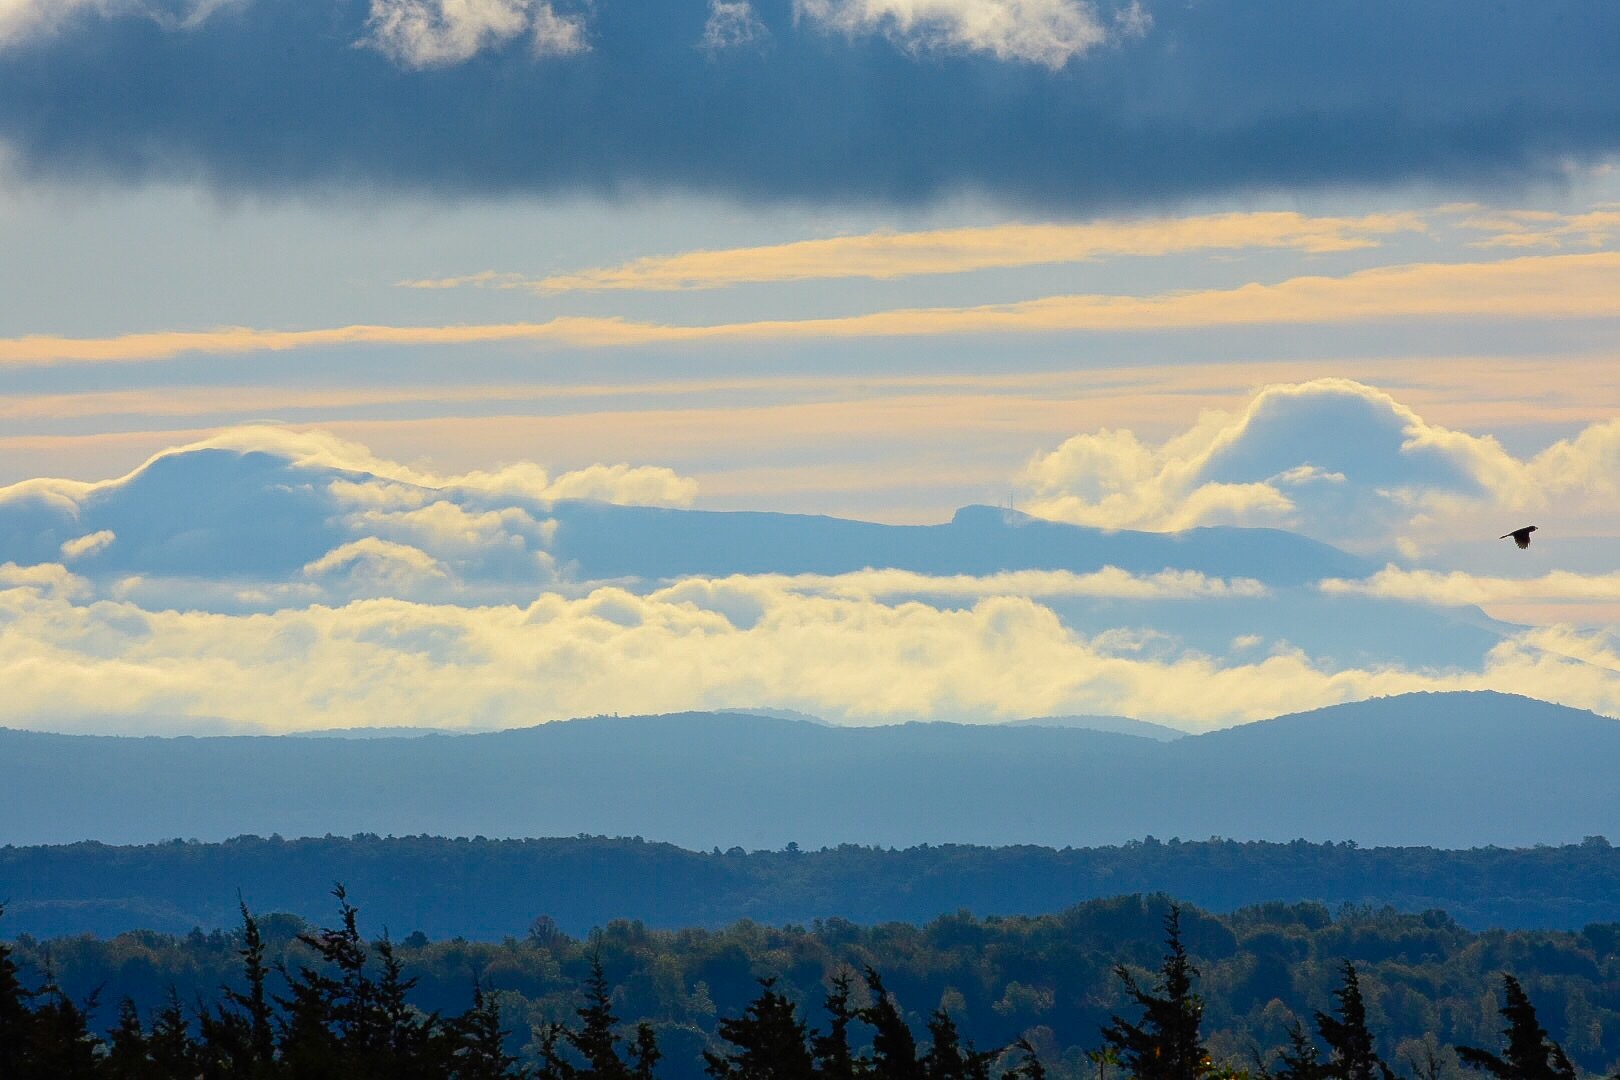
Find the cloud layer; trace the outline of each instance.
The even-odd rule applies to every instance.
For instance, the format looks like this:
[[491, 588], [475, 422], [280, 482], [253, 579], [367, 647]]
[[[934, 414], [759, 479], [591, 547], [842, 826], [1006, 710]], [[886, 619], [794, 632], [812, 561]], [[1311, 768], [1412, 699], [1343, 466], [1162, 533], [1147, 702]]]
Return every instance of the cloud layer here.
[[430, 346], [528, 344], [584, 348], [609, 348], [715, 342], [930, 337], [965, 334], [1131, 331], [1363, 322], [1469, 316], [1486, 319], [1615, 319], [1614, 295], [1620, 294], [1620, 252], [1527, 256], [1482, 263], [1423, 263], [1377, 267], [1340, 276], [1297, 276], [1279, 282], [1140, 295], [1074, 294], [995, 305], [893, 309], [858, 315], [677, 326], [600, 316], [562, 316], [543, 322], [417, 326], [356, 325], [303, 330], [233, 328], [199, 331], [152, 331], [93, 339], [38, 335], [0, 339], [0, 366], [26, 367], [68, 363], [124, 363], [168, 359], [194, 353], [224, 355], [349, 346]]
[[[88, 586], [59, 566], [0, 567], [0, 673], [7, 687], [0, 723], [50, 728], [54, 718], [125, 715], [212, 718], [272, 730], [378, 725], [503, 726], [577, 715], [773, 704], [861, 722], [933, 717], [987, 720], [1033, 715], [1120, 714], [1208, 727], [1374, 695], [1420, 690], [1494, 688], [1617, 714], [1620, 710], [1620, 655], [1609, 638], [1561, 631], [1533, 631], [1497, 645], [1472, 672], [1326, 666], [1295, 650], [1281, 649], [1248, 660], [1222, 661], [1140, 633], [1079, 634], [1067, 628], [1052, 610], [1025, 597], [986, 597], [960, 609], [848, 596], [811, 595], [748, 578], [685, 582], [644, 595], [605, 586], [573, 598], [548, 592], [528, 604], [472, 607], [381, 598], [244, 615], [145, 607], [129, 601], [84, 599]], [[398, 561], [373, 546], [379, 565]]]
[[[262, 427], [232, 430], [154, 458], [127, 476], [101, 483], [37, 480], [0, 490], [0, 541], [13, 560], [0, 566], [0, 722], [21, 726], [154, 725], [153, 717], [265, 730], [361, 725], [502, 726], [581, 714], [774, 705], [860, 722], [920, 718], [979, 720], [1071, 713], [1122, 714], [1204, 728], [1373, 695], [1428, 689], [1502, 689], [1620, 715], [1620, 648], [1608, 634], [1492, 625], [1467, 604], [1620, 600], [1616, 575], [1543, 572], [1522, 580], [1391, 566], [1369, 578], [1274, 584], [1178, 569], [927, 573], [878, 567], [847, 573], [699, 573], [675, 581], [633, 576], [687, 527], [665, 511], [635, 511], [638, 532], [591, 534], [630, 553], [620, 580], [586, 580], [556, 554], [560, 497], [689, 502], [692, 484], [665, 470], [612, 465], [555, 475], [531, 463], [453, 474], [389, 460], [329, 434]], [[1321, 381], [1263, 389], [1242, 413], [1209, 415], [1190, 432], [1156, 447], [1125, 431], [1082, 436], [1031, 465], [1054, 509], [1162, 525], [1233, 519], [1289, 524], [1374, 544], [1373, 525], [1422, 540], [1421, 525], [1526, 508], [1555, 488], [1566, 504], [1612, 506], [1620, 470], [1620, 427], [1593, 428], [1530, 459], [1515, 458], [1490, 439], [1435, 426], [1384, 393], [1353, 382]], [[1189, 558], [1199, 550], [1249, 551], [1268, 537], [1216, 532], [1163, 540]], [[1048, 528], [984, 508], [965, 519], [981, 541]], [[1112, 541], [1064, 533], [1066, 544]]]
[[1108, 221], [1079, 224], [1012, 224], [906, 233], [884, 232], [749, 248], [693, 252], [641, 258], [630, 263], [532, 279], [516, 273], [489, 271], [455, 277], [401, 281], [400, 286], [422, 289], [473, 287], [528, 289], [541, 293], [605, 290], [665, 291], [716, 288], [740, 284], [852, 277], [883, 279], [1082, 261], [1112, 256], [1159, 256], [1189, 252], [1273, 248], [1316, 254], [1372, 247], [1389, 234], [1425, 229], [1419, 214], [1379, 214], [1350, 218], [1311, 217], [1293, 212], [1251, 212], [1138, 221]]
[[1620, 494], [1620, 422], [1596, 423], [1528, 458], [1515, 457], [1496, 440], [1431, 424], [1384, 392], [1346, 380], [1328, 379], [1262, 389], [1242, 413], [1209, 412], [1190, 430], [1154, 446], [1126, 429], [1082, 434], [1030, 462], [1024, 474], [1032, 512], [1055, 519], [1111, 528], [1177, 529], [1223, 523], [1285, 527], [1356, 550], [1394, 550], [1415, 558], [1434, 548], [1489, 539], [1536, 516], [1555, 513], [1565, 535], [1620, 533], [1614, 507]]
[[1568, 0], [1480, 13], [1465, 0], [1407, 3], [1085, 4], [1077, 0], [762, 0], [758, 3], [554, 4], [544, 0], [343, 0], [298, 4], [251, 0], [214, 4], [6, 0], [0, 18], [10, 48], [0, 74], [0, 137], [26, 175], [101, 180], [197, 179], [219, 190], [272, 192], [360, 184], [429, 193], [692, 190], [734, 198], [914, 203], [957, 192], [978, 192], [1008, 203], [1077, 209], [1158, 204], [1223, 192], [1436, 183], [1484, 189], [1552, 178], [1620, 151], [1620, 71], [1608, 55], [1620, 32], [1620, 12], [1601, 0]]
[[[1000, 59], [1041, 64], [1055, 70], [1102, 43], [1108, 35], [1093, 8], [1076, 0], [794, 0], [795, 16], [848, 36], [883, 34], [908, 48], [986, 52]], [[1143, 31], [1146, 27], [1138, 20], [1130, 25]]]
[[667, 468], [601, 464], [556, 475], [529, 461], [490, 470], [445, 474], [380, 458], [362, 446], [318, 431], [301, 432], [275, 427], [236, 428], [157, 455], [124, 477], [98, 483], [39, 479], [0, 489], [0, 543], [14, 560], [64, 561], [112, 595], [180, 606], [261, 607], [342, 599], [356, 595], [467, 599], [533, 590], [556, 580], [558, 569], [548, 549], [556, 527], [548, 512], [559, 499], [669, 506], [690, 503], [697, 485]]

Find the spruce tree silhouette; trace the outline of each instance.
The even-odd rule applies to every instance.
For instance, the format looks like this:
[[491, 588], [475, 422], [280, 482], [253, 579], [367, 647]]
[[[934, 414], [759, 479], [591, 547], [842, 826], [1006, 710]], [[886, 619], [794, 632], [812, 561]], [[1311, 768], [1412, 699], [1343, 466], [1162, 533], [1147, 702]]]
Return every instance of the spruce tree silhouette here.
[[[384, 1080], [519, 1080], [526, 1075], [505, 1051], [497, 999], [475, 983], [473, 1007], [448, 1023], [414, 1008], [407, 1000], [417, 981], [407, 976], [386, 935], [371, 947], [360, 937], [355, 910], [340, 884], [336, 889], [341, 925], [297, 937], [321, 962], [288, 975], [285, 963], [275, 967], [288, 982], [289, 997], [271, 996], [266, 992], [266, 948], [256, 922], [243, 904], [242, 959], [246, 991], [223, 987], [212, 1011], [200, 1001], [190, 1017], [173, 987], [145, 1030], [136, 1004], [126, 997], [106, 1040], [88, 1030], [95, 994], [79, 1007], [60, 989], [47, 959], [42, 989], [25, 989], [10, 947], [0, 940], [0, 1080], [195, 1080]], [[641, 1026], [631, 1065], [618, 1064], [617, 1080], [651, 1080], [659, 1054], [651, 1028]], [[598, 964], [592, 1004], [605, 1009], [606, 992]], [[367, 973], [373, 950], [380, 965], [380, 978]], [[616, 1021], [604, 1013], [609, 1030]]]
[[1020, 1037], [1009, 1049], [1016, 1051], [1020, 1054], [1017, 1064], [1010, 1070], [1002, 1074], [1001, 1080], [1047, 1080], [1048, 1072], [1033, 1046], [1026, 1037]]
[[[629, 1063], [620, 1058], [619, 1045], [624, 1039], [615, 1031], [620, 1019], [613, 1013], [609, 989], [598, 949], [592, 952], [589, 976], [585, 988], [585, 1005], [575, 1011], [582, 1023], [577, 1031], [558, 1023], [550, 1024], [540, 1032], [539, 1046], [541, 1061], [538, 1080], [648, 1080], [661, 1055], [654, 1030], [648, 1023], [639, 1023]], [[564, 1043], [584, 1061], [584, 1068], [578, 1067], [560, 1052]]]
[[851, 980], [848, 971], [841, 971], [832, 978], [832, 988], [824, 999], [824, 1009], [828, 1016], [829, 1028], [825, 1035], [818, 1033], [811, 1039], [811, 1047], [818, 1073], [826, 1080], [854, 1080], [862, 1071], [850, 1048], [848, 1030], [851, 1023], [858, 1019], [857, 1013], [851, 1006]]
[[720, 1019], [716, 1029], [717, 1035], [731, 1046], [724, 1054], [704, 1051], [705, 1071], [717, 1080], [814, 1080], [817, 1074], [814, 1058], [807, 1044], [808, 1031], [791, 1001], [775, 990], [775, 979], [760, 979], [763, 992], [746, 1007], [742, 1017]]
[[1104, 1039], [1116, 1050], [1127, 1073], [1139, 1080], [1192, 1080], [1209, 1075], [1213, 1070], [1211, 1058], [1201, 1039], [1202, 999], [1192, 991], [1192, 981], [1199, 973], [1189, 959], [1181, 940], [1180, 907], [1173, 904], [1164, 920], [1168, 949], [1153, 993], [1142, 989], [1122, 963], [1114, 971], [1130, 998], [1142, 1009], [1142, 1019], [1134, 1024], [1115, 1014], [1102, 1032]]
[[70, 999], [57, 984], [53, 972], [47, 964], [45, 984], [36, 996], [42, 1003], [33, 1010], [31, 1039], [25, 1052], [23, 1067], [17, 1075], [22, 1080], [89, 1080], [98, 1074], [97, 1046], [99, 1041], [88, 1031], [88, 1015], [94, 1008], [94, 994], [82, 1009]]
[[655, 1067], [663, 1056], [659, 1047], [655, 1031], [650, 1024], [643, 1022], [638, 1025], [632, 1055], [632, 1073], [636, 1080], [653, 1080]]
[[1365, 1006], [1355, 965], [1347, 961], [1343, 965], [1344, 979], [1342, 986], [1333, 993], [1339, 1004], [1339, 1017], [1334, 1017], [1319, 1011], [1315, 1013], [1317, 1028], [1330, 1051], [1330, 1058], [1325, 1068], [1325, 1075], [1336, 1080], [1394, 1080], [1394, 1074], [1375, 1052], [1373, 1038], [1367, 1027]]
[[975, 1050], [971, 1042], [964, 1045], [954, 1020], [944, 1009], [936, 1009], [928, 1025], [932, 1045], [920, 1062], [927, 1080], [989, 1080], [991, 1064], [998, 1055], [994, 1052], [983, 1052]]
[[[34, 1017], [30, 1005], [34, 994], [23, 987], [18, 967], [12, 957], [12, 949], [0, 938], [0, 1077], [22, 1076], [31, 1041]], [[0, 905], [0, 920], [4, 915], [4, 905]]]
[[189, 1022], [176, 990], [171, 985], [166, 1002], [156, 1013], [148, 1041], [148, 1052], [160, 1075], [171, 1077], [196, 1076], [200, 1068], [198, 1048], [192, 1039]]
[[275, 1054], [273, 1018], [266, 990], [266, 980], [269, 970], [265, 962], [265, 946], [257, 923], [239, 894], [238, 905], [242, 921], [242, 946], [238, 953], [243, 962], [243, 971], [248, 987], [246, 994], [223, 987], [224, 998], [238, 1010], [245, 1032], [245, 1046], [235, 1051], [239, 1060], [233, 1063], [239, 1074], [253, 1076], [267, 1073]]
[[1562, 1048], [1540, 1024], [1534, 1007], [1516, 979], [1505, 972], [1502, 976], [1506, 1001], [1499, 1011], [1509, 1024], [1503, 1031], [1507, 1045], [1501, 1056], [1480, 1048], [1459, 1045], [1455, 1049], [1462, 1064], [1469, 1068], [1486, 1072], [1502, 1080], [1574, 1080], [1576, 1071]]
[[872, 1003], [857, 1013], [858, 1018], [874, 1029], [872, 1058], [866, 1072], [879, 1080], [924, 1080], [921, 1064], [918, 1059], [915, 1038], [875, 969], [867, 967], [863, 974], [871, 995]]
[[1299, 1021], [1295, 1020], [1288, 1028], [1289, 1044], [1276, 1053], [1277, 1066], [1262, 1069], [1262, 1075], [1270, 1080], [1325, 1080], [1328, 1075], [1327, 1068], [1321, 1060], [1320, 1051]]
[[113, 1080], [163, 1080], [162, 1074], [149, 1055], [149, 1041], [143, 1029], [136, 1004], [131, 998], [125, 998], [120, 1004], [118, 1024], [110, 1031], [106, 1055], [102, 1061], [102, 1075]]
[[481, 983], [475, 982], [473, 1006], [468, 1011], [454, 1021], [452, 1025], [460, 1046], [454, 1053], [450, 1075], [456, 1080], [505, 1080], [521, 1075], [516, 1071], [517, 1059], [504, 1050], [505, 1033], [501, 1025], [499, 1001], [496, 995], [485, 990]]

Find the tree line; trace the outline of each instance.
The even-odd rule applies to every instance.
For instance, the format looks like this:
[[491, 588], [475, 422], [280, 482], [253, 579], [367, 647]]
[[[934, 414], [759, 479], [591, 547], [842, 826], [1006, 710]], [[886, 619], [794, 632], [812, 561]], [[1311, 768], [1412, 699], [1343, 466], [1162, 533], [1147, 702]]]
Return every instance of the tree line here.
[[[170, 1078], [361, 1080], [657, 1080], [664, 1053], [652, 1023], [621, 1024], [598, 946], [572, 1017], [536, 1024], [526, 1063], [512, 1050], [497, 991], [475, 977], [470, 1007], [452, 1016], [425, 1010], [411, 1000], [417, 984], [388, 934], [369, 942], [359, 932], [358, 913], [341, 884], [336, 890], [338, 925], [297, 934], [310, 959], [303, 964], [271, 959], [259, 923], [243, 903], [235, 950], [240, 979], [188, 1004], [175, 990], [145, 1017], [133, 998], [119, 1001], [116, 1022], [102, 1034], [94, 1028], [98, 991], [76, 1000], [61, 988], [47, 959], [39, 986], [27, 986], [11, 946], [0, 940], [0, 1076], [10, 1080], [164, 1080]], [[703, 1070], [712, 1080], [1047, 1080], [1052, 1072], [1028, 1032], [1003, 1045], [978, 1049], [944, 1001], [926, 1018], [927, 1042], [919, 1043], [907, 1015], [874, 967], [831, 974], [821, 1000], [823, 1025], [815, 1028], [769, 975], [757, 980], [757, 994], [738, 1015], [722, 1017], [702, 1054]], [[1314, 1035], [1295, 1017], [1285, 1045], [1266, 1054], [1253, 1044], [1245, 1062], [1219, 1060], [1205, 1040], [1198, 970], [1186, 947], [1180, 907], [1172, 904], [1164, 916], [1166, 952], [1149, 986], [1124, 962], [1112, 969], [1132, 1017], [1113, 1012], [1085, 1059], [1100, 1080], [1195, 1080], [1395, 1080], [1398, 1068], [1413, 1080], [1440, 1080], [1449, 1063], [1434, 1045], [1393, 1067], [1379, 1055], [1355, 963], [1344, 961], [1332, 1009], [1313, 1013]], [[1549, 1035], [1519, 980], [1504, 971], [1501, 1052], [1468, 1044], [1454, 1047], [1455, 1064], [1499, 1080], [1576, 1080], [1577, 1070], [1560, 1044]]]
[[[1144, 840], [1111, 847], [1056, 849], [1034, 846], [927, 845], [899, 850], [848, 844], [817, 850], [697, 852], [632, 838], [583, 837], [514, 839], [355, 836], [294, 838], [244, 836], [218, 843], [172, 842], [124, 846], [88, 842], [46, 847], [0, 847], [0, 877], [13, 904], [12, 927], [42, 936], [149, 929], [183, 934], [193, 926], [232, 926], [234, 891], [240, 887], [260, 909], [322, 919], [332, 881], [341, 877], [379, 923], [422, 930], [433, 937], [495, 937], [519, 931], [541, 911], [571, 932], [583, 934], [610, 912], [663, 927], [722, 927], [745, 917], [772, 924], [803, 923], [832, 911], [860, 923], [921, 922], [964, 907], [983, 915], [1057, 911], [1085, 898], [1163, 891], [1207, 910], [1228, 911], [1279, 898], [1332, 898], [1415, 912], [1441, 908], [1464, 927], [1576, 928], [1588, 923], [1620, 921], [1620, 853], [1599, 837], [1566, 846], [1517, 849], [1366, 848], [1347, 843]], [[462, 882], [458, 890], [427, 895], [407, 884], [420, 880]]]

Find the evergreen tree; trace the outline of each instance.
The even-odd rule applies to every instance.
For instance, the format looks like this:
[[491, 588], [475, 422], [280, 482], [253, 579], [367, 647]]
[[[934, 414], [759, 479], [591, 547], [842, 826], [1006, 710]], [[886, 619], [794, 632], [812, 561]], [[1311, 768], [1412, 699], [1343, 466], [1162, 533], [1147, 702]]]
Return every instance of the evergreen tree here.
[[1289, 1045], [1279, 1050], [1276, 1056], [1277, 1066], [1262, 1070], [1264, 1076], [1270, 1080], [1327, 1080], [1327, 1069], [1321, 1059], [1319, 1050], [1302, 1025], [1297, 1020], [1290, 1025], [1288, 1032]]
[[171, 985], [166, 1002], [155, 1014], [148, 1042], [149, 1053], [161, 1075], [174, 1077], [195, 1076], [199, 1070], [200, 1060], [199, 1049], [191, 1034], [189, 1022], [176, 990]]
[[1455, 1051], [1464, 1066], [1489, 1073], [1500, 1080], [1575, 1080], [1575, 1070], [1562, 1048], [1540, 1024], [1534, 1007], [1515, 978], [1504, 973], [1503, 979], [1506, 1002], [1499, 1012], [1509, 1025], [1502, 1030], [1507, 1042], [1502, 1056], [1477, 1047], [1457, 1046]]
[[641, 1022], [638, 1026], [632, 1054], [632, 1075], [638, 1080], [653, 1080], [655, 1066], [663, 1056], [658, 1046], [656, 1032], [649, 1023]]
[[1376, 1053], [1373, 1038], [1367, 1027], [1365, 1006], [1355, 966], [1347, 961], [1344, 965], [1344, 983], [1334, 994], [1339, 1004], [1339, 1017], [1334, 1017], [1319, 1011], [1315, 1015], [1317, 1027], [1331, 1053], [1323, 1075], [1334, 1080], [1394, 1080], [1393, 1073]]
[[863, 974], [872, 998], [872, 1004], [857, 1013], [857, 1017], [874, 1029], [873, 1055], [868, 1072], [878, 1080], [924, 1080], [921, 1065], [918, 1059], [915, 1038], [875, 970], [868, 966]]
[[94, 997], [82, 1009], [69, 999], [55, 983], [54, 975], [47, 969], [46, 984], [38, 994], [41, 1003], [33, 1011], [30, 1040], [24, 1052], [22, 1066], [14, 1075], [20, 1080], [35, 1077], [45, 1080], [92, 1080], [98, 1073], [97, 1039], [88, 1031], [88, 1014], [94, 1007]]
[[[0, 939], [0, 1077], [21, 1076], [33, 1037], [34, 1018], [30, 1004], [35, 995], [23, 987], [17, 965], [12, 959], [12, 950]], [[4, 907], [0, 904], [0, 917], [4, 916]]]
[[248, 988], [245, 994], [228, 988], [224, 990], [226, 1000], [239, 1009], [246, 1022], [250, 1060], [261, 1070], [269, 1066], [275, 1055], [273, 1015], [266, 991], [267, 966], [265, 962], [265, 947], [258, 925], [239, 896], [239, 907], [242, 919], [242, 947], [239, 951]]
[[118, 1024], [111, 1030], [106, 1054], [102, 1062], [102, 1074], [112, 1080], [162, 1080], [162, 1074], [149, 1056], [149, 1041], [143, 1029], [137, 1007], [132, 999], [126, 998], [121, 1001]]
[[1009, 1070], [1003, 1073], [1002, 1080], [1047, 1080], [1048, 1073], [1033, 1046], [1026, 1037], [1021, 1037], [1010, 1047], [1020, 1055], [1016, 1064]]
[[1115, 1014], [1102, 1036], [1118, 1053], [1126, 1072], [1140, 1080], [1196, 1080], [1213, 1072], [1210, 1056], [1201, 1039], [1202, 999], [1192, 991], [1192, 981], [1199, 973], [1188, 957], [1181, 940], [1179, 906], [1172, 906], [1165, 920], [1168, 950], [1153, 992], [1142, 989], [1123, 965], [1116, 966], [1115, 973], [1132, 999], [1143, 1010], [1140, 1022], [1132, 1023]]
[[990, 1064], [997, 1055], [992, 1052], [982, 1052], [975, 1050], [971, 1043], [963, 1044], [955, 1022], [942, 1007], [935, 1011], [928, 1025], [931, 1041], [930, 1047], [921, 1062], [924, 1075], [930, 1080], [989, 1080]]
[[705, 1050], [706, 1072], [717, 1080], [814, 1080], [817, 1074], [813, 1057], [807, 1043], [807, 1029], [791, 1001], [774, 989], [775, 979], [761, 979], [762, 992], [745, 1010], [741, 1017], [721, 1019], [717, 1025], [717, 1035], [732, 1046], [724, 1055]]
[[586, 1067], [577, 1074], [585, 1080], [627, 1080], [631, 1072], [620, 1059], [617, 1048], [622, 1039], [615, 1030], [619, 1021], [612, 1011], [611, 1000], [599, 952], [592, 952], [590, 972], [586, 987], [586, 1004], [576, 1012], [582, 1022], [578, 1031], [564, 1031], [565, 1040], [585, 1059]]
[[516, 1071], [517, 1059], [504, 1050], [505, 1032], [501, 1025], [498, 997], [484, 990], [482, 984], [475, 982], [473, 1007], [452, 1023], [452, 1032], [457, 1044], [451, 1068], [447, 1075], [455, 1080], [505, 1080], [521, 1075]]
[[536, 1074], [536, 1080], [573, 1080], [578, 1071], [560, 1052], [564, 1038], [565, 1026], [553, 1021], [537, 1031], [537, 1047], [540, 1059], [540, 1064]]
[[[538, 1074], [539, 1080], [650, 1080], [655, 1065], [661, 1057], [655, 1031], [648, 1023], [639, 1024], [631, 1047], [629, 1063], [621, 1059], [619, 1045], [624, 1041], [616, 1029], [620, 1019], [612, 1011], [611, 997], [598, 951], [593, 953], [585, 994], [586, 1004], [576, 1011], [582, 1025], [576, 1031], [554, 1022], [539, 1032], [540, 1068]], [[560, 1052], [564, 1043], [584, 1061], [584, 1068], [578, 1067]]]
[[332, 892], [339, 904], [340, 926], [298, 935], [298, 940], [315, 951], [323, 967], [303, 966], [295, 975], [281, 969], [290, 986], [290, 998], [275, 998], [283, 1013], [280, 1044], [282, 1062], [293, 1075], [311, 1080], [359, 1080], [366, 1077], [394, 1077], [399, 1064], [391, 1054], [390, 1031], [378, 987], [365, 973], [369, 952], [358, 930], [358, 910], [348, 901], [345, 887], [338, 883]]
[[859, 1017], [851, 1005], [851, 981], [847, 971], [840, 971], [832, 980], [832, 988], [824, 1000], [824, 1008], [829, 1018], [829, 1031], [824, 1035], [817, 1033], [810, 1041], [818, 1073], [826, 1080], [855, 1080], [861, 1069], [850, 1048], [848, 1033], [849, 1025]]
[[[383, 974], [367, 996], [375, 1013], [369, 1024], [377, 1044], [367, 1051], [372, 1060], [399, 1080], [415, 1076], [428, 1077], [444, 1076], [457, 1049], [460, 1032], [445, 1033], [437, 1014], [423, 1014], [410, 1005], [408, 996], [419, 980], [403, 975], [403, 966], [386, 934], [375, 946]], [[482, 1008], [483, 990], [475, 983], [474, 1012]], [[489, 1008], [493, 1011], [497, 1037], [500, 1033], [498, 1012], [492, 999]]]

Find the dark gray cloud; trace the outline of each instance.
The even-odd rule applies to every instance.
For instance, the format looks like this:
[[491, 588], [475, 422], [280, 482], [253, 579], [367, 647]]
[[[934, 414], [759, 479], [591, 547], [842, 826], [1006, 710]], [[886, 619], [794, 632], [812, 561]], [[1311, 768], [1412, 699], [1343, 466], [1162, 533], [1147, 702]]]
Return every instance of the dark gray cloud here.
[[882, 35], [847, 37], [795, 18], [788, 0], [753, 5], [762, 30], [747, 49], [703, 48], [711, 10], [706, 0], [598, 0], [586, 8], [555, 2], [559, 16], [584, 15], [589, 52], [537, 57], [528, 36], [510, 38], [462, 63], [411, 71], [356, 43], [366, 35], [366, 0], [251, 0], [225, 7], [191, 30], [142, 18], [101, 18], [91, 9], [59, 30], [0, 53], [0, 135], [25, 175], [132, 183], [157, 178], [197, 179], [221, 191], [281, 192], [366, 187], [461, 195], [523, 192], [688, 190], [739, 198], [915, 202], [962, 190], [1059, 211], [1151, 204], [1223, 192], [1426, 183], [1478, 190], [1556, 174], [1565, 162], [1595, 161], [1620, 151], [1620, 5], [1607, 0], [1505, 4], [1460, 0], [1211, 0], [1150, 4], [1151, 31], [1095, 47], [1059, 69], [982, 54], [908, 48]]

